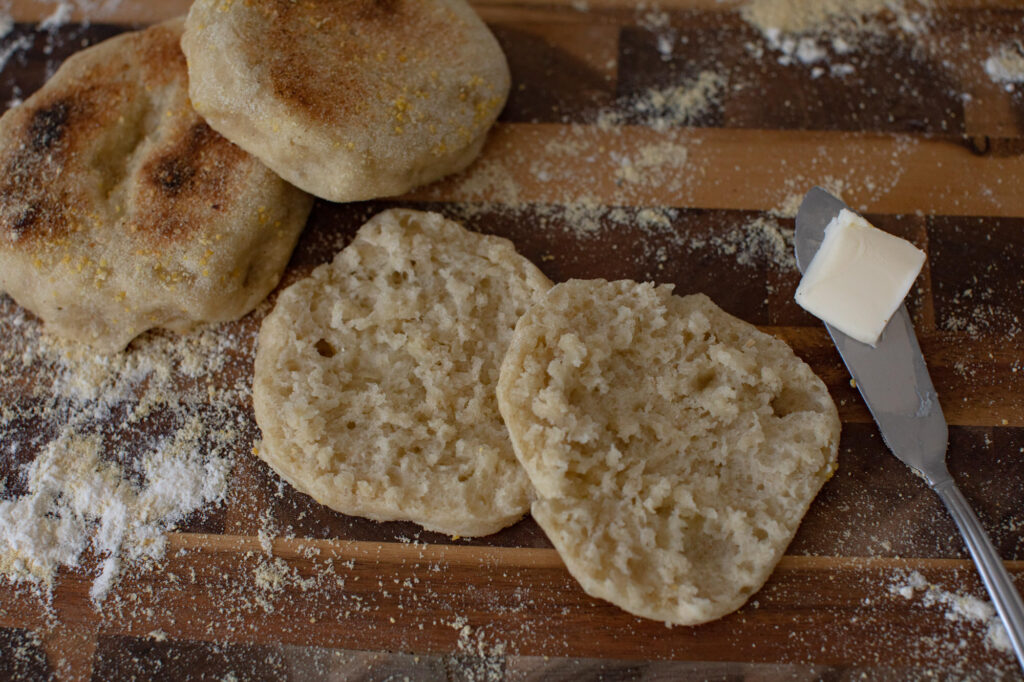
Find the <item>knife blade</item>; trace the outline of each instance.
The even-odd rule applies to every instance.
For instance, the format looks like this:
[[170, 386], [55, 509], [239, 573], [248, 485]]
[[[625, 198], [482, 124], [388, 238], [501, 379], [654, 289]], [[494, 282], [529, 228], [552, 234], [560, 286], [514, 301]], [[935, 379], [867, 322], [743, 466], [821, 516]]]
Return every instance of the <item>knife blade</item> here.
[[[826, 323], [826, 328], [879, 428], [884, 442], [898, 458], [922, 475], [943, 502], [960, 531], [1004, 626], [1020, 666], [1024, 671], [1024, 602], [979, 520], [950, 475], [945, 463], [948, 429], [905, 305], [901, 305], [887, 325], [875, 347], [856, 341]], [[795, 246], [798, 269], [804, 272], [822, 242], [827, 224], [846, 207], [844, 203], [817, 186], [806, 194], [796, 217]]]
[[[884, 441], [897, 457], [930, 480], [933, 475], [941, 477], [945, 473], [944, 456], [948, 439], [947, 425], [905, 305], [901, 305], [888, 324], [875, 347], [856, 341], [830, 325], [825, 325], [842, 359], [880, 429]], [[823, 189], [815, 187], [805, 197], [796, 216], [795, 248], [798, 268], [803, 273], [822, 242], [826, 226], [847, 205]], [[941, 467], [933, 466], [936, 459], [940, 461]]]

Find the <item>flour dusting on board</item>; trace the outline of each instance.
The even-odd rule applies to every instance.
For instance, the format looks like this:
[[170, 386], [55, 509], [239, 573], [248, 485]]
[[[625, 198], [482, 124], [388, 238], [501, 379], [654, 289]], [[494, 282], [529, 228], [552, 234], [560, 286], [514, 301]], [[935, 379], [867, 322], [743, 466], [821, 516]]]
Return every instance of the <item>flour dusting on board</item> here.
[[38, 27], [41, 30], [52, 31], [66, 24], [72, 16], [73, 6], [70, 2], [61, 1], [57, 3], [52, 13], [41, 22]]
[[108, 357], [42, 335], [38, 323], [4, 297], [0, 299], [0, 338], [14, 341], [0, 352], [0, 391], [9, 395], [17, 393], [15, 384], [29, 380], [29, 398], [4, 403], [0, 412], [0, 448], [21, 467], [6, 465], [0, 513], [0, 573], [12, 580], [31, 581], [49, 590], [60, 568], [77, 566], [88, 551], [103, 561], [90, 593], [94, 602], [101, 603], [126, 563], [160, 558], [165, 550], [165, 533], [197, 510], [223, 502], [232, 462], [230, 454], [237, 445], [238, 404], [249, 395], [246, 380], [226, 389], [206, 386], [202, 378], [229, 362], [228, 351], [242, 340], [211, 328], [184, 338], [152, 333], [137, 340], [127, 352]]
[[[918, 35], [926, 29], [931, 3], [926, 0], [917, 2], [917, 11], [911, 11], [903, 0], [749, 0], [740, 7], [740, 16], [761, 34], [770, 50], [778, 54], [777, 60], [781, 65], [800, 64], [812, 67], [812, 78], [827, 74], [841, 78], [856, 72], [856, 65], [847, 57], [862, 48], [863, 44], [888, 31], [896, 30], [906, 35]], [[759, 51], [759, 47], [751, 45], [748, 50]], [[828, 70], [818, 63], [828, 63]]]
[[598, 126], [606, 130], [612, 126], [637, 119], [642, 124], [664, 134], [671, 128], [693, 123], [710, 110], [715, 104], [719, 95], [728, 85], [727, 78], [721, 74], [710, 70], [704, 70], [694, 79], [678, 84], [661, 88], [649, 88], [643, 95], [626, 103], [622, 109], [603, 112], [598, 117]]
[[[379, 627], [381, 609], [395, 604], [388, 641], [400, 652], [424, 646], [421, 631], [439, 628], [452, 641], [453, 652], [431, 662], [445, 677], [504, 680], [524, 670], [509, 658], [541, 645], [554, 675], [563, 674], [573, 648], [563, 624], [592, 617], [586, 606], [569, 605], [548, 622], [535, 619], [550, 606], [550, 594], [533, 589], [526, 571], [480, 562], [478, 588], [499, 596], [486, 612], [473, 610], [448, 580], [461, 568], [442, 559], [423, 559], [400, 578], [381, 574], [377, 556], [354, 560], [332, 555], [342, 543], [300, 544], [336, 532], [280, 480], [264, 481], [246, 458], [255, 428], [248, 413], [254, 326], [249, 322], [202, 330], [194, 335], [146, 334], [124, 356], [97, 358], [40, 335], [38, 324], [9, 300], [0, 300], [0, 574], [46, 594], [65, 568], [92, 572], [90, 593], [111, 633], [147, 633], [154, 644], [178, 645], [189, 634], [228, 650], [232, 643], [267, 641], [261, 627], [275, 617], [292, 641], [319, 642], [320, 630], [337, 632], [339, 619]], [[720, 221], [708, 233], [687, 234], [685, 215], [705, 213], [708, 195], [696, 200], [695, 186], [727, 198], [736, 189], [709, 171], [719, 150], [713, 140], [730, 138], [735, 106], [759, 75], [725, 57], [674, 70], [671, 77], [623, 94], [611, 80], [602, 110], [550, 124], [558, 129], [533, 156], [515, 149], [485, 156], [444, 188], [426, 188], [423, 195], [444, 202], [437, 209], [458, 218], [497, 216], [537, 235], [560, 229], [576, 240], [601, 240], [614, 230], [639, 230], [629, 253], [610, 254], [608, 264], [650, 267], [641, 274], [652, 279], [701, 261], [742, 267], [737, 282], [765, 276], [780, 282], [793, 272], [792, 219], [807, 188], [818, 183], [862, 211], [897, 188], [922, 136], [886, 133], [894, 152], [880, 163], [851, 146], [837, 165], [834, 149], [823, 143], [795, 162], [779, 164], [763, 195], [737, 211], [706, 211]], [[867, 73], [860, 58], [890, 34], [911, 45], [929, 27], [928, 2], [889, 0], [747, 0], [729, 18], [751, 41], [738, 49], [756, 65], [782, 63], [788, 78], [840, 80]], [[866, 578], [873, 601], [853, 610], [853, 622], [874, 618], [882, 601], [904, 612], [929, 609], [950, 621], [949, 629], [885, 646], [914, 648], [920, 658], [983, 680], [992, 668], [962, 669], [972, 647], [1006, 652], [1005, 636], [986, 601], [930, 585], [919, 574], [886, 572]], [[46, 55], [38, 66], [51, 75], [59, 62], [56, 47], [78, 46], [85, 35], [71, 19], [81, 13], [99, 21], [123, 0], [52, 1], [30, 34], [11, 33], [0, 45], [0, 69], [19, 69], [28, 55]], [[980, 338], [994, 334], [991, 301], [982, 287], [956, 294], [954, 311], [938, 320], [943, 330]], [[679, 59], [682, 48], [678, 3], [667, 10], [642, 2], [632, 23], [650, 33], [655, 59]], [[210, 572], [208, 550], [197, 550], [188, 536], [165, 537], [172, 528], [191, 530], [208, 522], [224, 542], [251, 539], [250, 551], [227, 554], [233, 566], [221, 576]], [[863, 524], [878, 521], [853, 509], [852, 520], [834, 530], [832, 556], [892, 554], [888, 534], [865, 545]], [[1024, 81], [1022, 53], [1015, 43], [977, 53], [970, 64], [1009, 89]], [[321, 678], [337, 675], [341, 651], [311, 646], [282, 648], [311, 657]], [[181, 603], [198, 595], [210, 599], [210, 609], [180, 609], [163, 621], [160, 603]], [[610, 3], [573, 0], [559, 12], [607, 12]], [[294, 673], [296, 659], [266, 653], [279, 677]], [[822, 655], [842, 659], [848, 642], [841, 637], [822, 646]], [[419, 656], [395, 654], [381, 660], [403, 659], [414, 677], [425, 669]], [[821, 607], [836, 623], [849, 618], [852, 609]], [[14, 28], [0, 0], [0, 38]], [[541, 255], [562, 268], [574, 253]], [[142, 568], [156, 570], [152, 581], [129, 580]], [[396, 540], [425, 551], [418, 533]], [[340, 248], [341, 233], [315, 237]], [[538, 186], [549, 188], [543, 205], [533, 200]], [[601, 62], [614, 80], [614, 56]], [[628, 626], [614, 636], [626, 639], [638, 633]], [[521, 127], [527, 136], [547, 124]], [[890, 635], [905, 637], [901, 622]]]
[[82, 437], [70, 425], [45, 447], [41, 455], [27, 468], [28, 493], [14, 500], [0, 501], [0, 571], [13, 579], [39, 580], [50, 586], [59, 567], [76, 565], [88, 546], [106, 558], [89, 594], [94, 602], [101, 603], [116, 580], [123, 560], [160, 559], [165, 549], [165, 532], [189, 513], [208, 504], [223, 501], [230, 466], [226, 458], [216, 455], [202, 457], [198, 445], [210, 437], [198, 419], [193, 419], [166, 442], [146, 454], [138, 469], [146, 483], [138, 487], [117, 464], [105, 461], [101, 455], [104, 445], [98, 433]]
[[984, 642], [986, 647], [1007, 654], [1012, 654], [1012, 646], [1007, 633], [992, 604], [969, 594], [944, 590], [940, 586], [929, 583], [919, 571], [913, 571], [892, 581], [888, 587], [890, 594], [898, 595], [908, 600], [919, 599], [922, 606], [926, 608], [942, 608], [946, 620], [980, 625], [985, 629]]
[[[5, 46], [0, 47], [0, 72], [6, 67], [11, 58], [20, 52], [26, 50], [32, 46], [33, 42], [30, 36], [18, 36], [18, 37]], [[9, 23], [6, 28], [9, 34], [13, 27], [13, 23]], [[19, 102], [13, 102], [12, 105]], [[0, 28], [4, 28], [1, 24]]]
[[786, 35], [815, 33], [827, 28], [841, 28], [849, 30], [871, 30], [876, 24], [881, 13], [888, 10], [901, 17], [908, 13], [902, 0], [749, 0], [741, 6], [740, 14], [745, 20], [766, 34], [773, 31]]
[[1009, 90], [1014, 90], [1014, 84], [1024, 83], [1024, 48], [1018, 43], [1011, 43], [1000, 46], [984, 63], [985, 72], [994, 82], [1002, 84]]
[[[711, 175], [711, 163], [720, 151], [709, 144], [716, 136], [704, 134], [705, 126], [718, 129], [731, 97], [754, 86], [748, 73], [728, 59], [703, 61], [699, 70], [689, 71], [684, 64], [673, 69], [674, 82], [658, 82], [618, 96], [614, 102], [589, 115], [586, 122], [563, 121], [561, 134], [547, 138], [540, 153], [513, 146], [493, 155], [486, 153], [466, 171], [443, 184], [423, 190], [428, 198], [448, 202], [449, 210], [465, 221], [492, 212], [527, 216], [545, 230], [565, 230], [578, 239], [598, 238], [611, 231], [633, 229], [699, 258], [710, 249], [719, 256], [733, 256], [736, 265], [793, 269], [791, 221], [806, 190], [817, 184], [854, 198], [851, 207], [864, 211], [891, 192], [906, 172], [905, 162], [920, 142], [914, 135], [892, 135], [892, 158], [866, 166], [853, 154], [838, 168], [834, 150], [813, 146], [798, 163], [772, 159], [785, 192], [770, 198], [769, 208], [736, 224], [724, 225], [715, 237], [684, 235], [679, 228], [679, 215], [698, 198], [695, 193], [720, 184], [724, 197], [735, 191], [727, 182]], [[762, 38], [747, 47], [763, 60], [772, 60], [772, 50], [781, 51], [783, 65], [814, 65], [814, 70], [797, 74], [812, 81], [823, 70], [840, 77], [861, 63], [854, 53], [870, 51], [874, 39], [887, 31], [917, 35], [928, 27], [930, 3], [916, 3], [912, 12], [899, 2], [872, 0], [818, 2], [809, 0], [751, 0], [739, 6], [739, 15], [756, 29]], [[685, 41], [672, 14], [646, 3], [637, 10], [636, 23], [651, 33], [660, 56], [668, 61]], [[640, 244], [641, 257], [660, 259]], [[657, 269], [646, 276], [658, 277]]]

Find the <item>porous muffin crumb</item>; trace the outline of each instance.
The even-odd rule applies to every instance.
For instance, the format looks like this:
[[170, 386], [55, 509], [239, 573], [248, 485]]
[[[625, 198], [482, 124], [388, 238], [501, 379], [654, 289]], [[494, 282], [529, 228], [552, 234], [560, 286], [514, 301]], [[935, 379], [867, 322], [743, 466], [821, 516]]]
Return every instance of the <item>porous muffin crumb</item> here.
[[840, 426], [837, 411], [822, 381], [782, 342], [725, 313], [703, 295], [673, 296], [670, 287], [626, 281], [573, 280], [556, 286], [520, 320], [502, 367], [498, 388], [499, 404], [519, 458], [538, 494], [531, 511], [584, 589], [637, 615], [689, 626], [717, 618], [741, 606], [765, 581], [792, 538], [813, 497], [835, 469]]
[[265, 438], [258, 454], [296, 488], [340, 512], [382, 520], [411, 520], [431, 530], [466, 536], [490, 534], [519, 519], [529, 507], [530, 484], [516, 461], [493, 394], [500, 364], [519, 316], [550, 287], [550, 282], [505, 239], [473, 233], [437, 214], [391, 209], [372, 218], [335, 260], [284, 291], [262, 327], [255, 364], [254, 399], [256, 418]]

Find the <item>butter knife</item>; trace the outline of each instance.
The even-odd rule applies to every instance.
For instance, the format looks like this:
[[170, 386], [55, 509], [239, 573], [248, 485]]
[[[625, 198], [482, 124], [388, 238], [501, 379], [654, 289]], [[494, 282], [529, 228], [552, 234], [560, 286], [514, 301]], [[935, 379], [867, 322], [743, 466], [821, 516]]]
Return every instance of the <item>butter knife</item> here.
[[[1024, 670], [1024, 607], [1021, 597], [978, 519], [947, 470], [945, 459], [948, 437], [948, 429], [905, 305], [901, 305], [888, 324], [875, 347], [856, 341], [826, 323], [826, 327], [868, 408], [879, 427], [883, 440], [896, 457], [920, 474], [942, 500], [959, 529], [1006, 630], [1020, 666]], [[805, 197], [796, 216], [795, 249], [798, 268], [803, 273], [821, 244], [826, 226], [847, 205], [822, 189], [815, 186]]]

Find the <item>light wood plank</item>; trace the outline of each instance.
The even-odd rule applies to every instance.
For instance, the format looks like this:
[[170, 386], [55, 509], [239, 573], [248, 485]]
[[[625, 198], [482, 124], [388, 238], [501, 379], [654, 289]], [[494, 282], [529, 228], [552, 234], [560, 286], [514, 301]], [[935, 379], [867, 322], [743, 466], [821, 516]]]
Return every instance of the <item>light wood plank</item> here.
[[46, 652], [49, 664], [57, 680], [64, 682], [85, 682], [92, 678], [93, 657], [97, 646], [96, 633], [88, 630], [75, 630], [59, 626], [43, 635], [43, 647]]
[[[518, 204], [570, 204], [685, 207], [768, 211], [783, 205], [787, 198], [816, 184], [841, 184], [844, 199], [855, 208], [871, 213], [1012, 216], [1024, 216], [1024, 198], [1014, 178], [1024, 177], [1024, 156], [978, 156], [958, 139], [931, 139], [873, 133], [731, 129], [681, 129], [663, 132], [635, 125], [606, 129], [596, 126], [567, 126], [556, 124], [500, 124], [494, 128], [483, 155], [466, 173], [408, 195], [407, 199], [459, 202], [491, 201]], [[668, 144], [686, 147], [685, 168], [647, 174], [646, 181], [624, 187], [621, 178], [622, 161], [642, 149]]]
[[[340, 561], [369, 561], [384, 564], [431, 564], [442, 562], [449, 566], [471, 569], [484, 567], [523, 568], [542, 570], [564, 568], [564, 564], [555, 549], [428, 544], [382, 543], [366, 541], [345, 541], [325, 539], [277, 537], [272, 540], [273, 556], [291, 560], [307, 559], [313, 549], [320, 553], [315, 556]], [[784, 555], [776, 567], [781, 570], [825, 573], [837, 570], [954, 572], [975, 567], [970, 560], [927, 557], [899, 557], [803, 556]], [[168, 533], [168, 552], [182, 551], [197, 551], [207, 554], [243, 554], [261, 552], [261, 544], [256, 537], [232, 534]], [[1006, 570], [1015, 575], [1024, 573], [1024, 561], [1003, 561]]]

